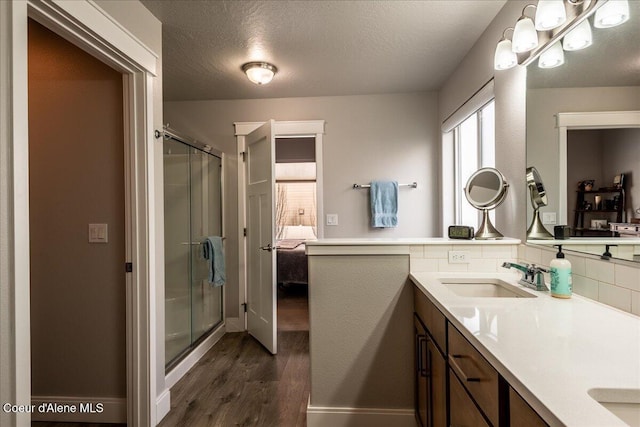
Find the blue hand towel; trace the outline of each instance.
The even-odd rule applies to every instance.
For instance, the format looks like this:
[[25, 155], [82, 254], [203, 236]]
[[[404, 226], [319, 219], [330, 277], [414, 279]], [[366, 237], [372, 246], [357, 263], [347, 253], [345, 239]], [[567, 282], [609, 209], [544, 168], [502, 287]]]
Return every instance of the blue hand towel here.
[[225, 263], [222, 245], [222, 238], [218, 236], [210, 236], [205, 238], [202, 243], [203, 249], [203, 256], [207, 261], [209, 269], [209, 273], [208, 278], [209, 284], [216, 287], [224, 285], [226, 282]]
[[392, 228], [397, 226], [398, 196], [398, 183], [395, 181], [372, 181], [370, 189], [372, 227], [379, 228]]

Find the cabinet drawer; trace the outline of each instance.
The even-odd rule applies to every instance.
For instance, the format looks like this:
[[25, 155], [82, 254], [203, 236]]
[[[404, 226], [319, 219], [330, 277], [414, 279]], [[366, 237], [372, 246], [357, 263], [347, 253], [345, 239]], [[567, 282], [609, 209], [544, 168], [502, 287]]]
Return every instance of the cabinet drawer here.
[[450, 324], [448, 333], [449, 357], [449, 364], [461, 382], [493, 425], [498, 425], [499, 415], [499, 377], [497, 371], [484, 358], [460, 333], [457, 329]]
[[509, 387], [509, 417], [511, 426], [526, 427], [548, 427], [547, 423], [537, 414], [515, 390]]
[[481, 414], [470, 397], [468, 396], [460, 382], [452, 370], [449, 371], [450, 391], [450, 427], [490, 427]]
[[414, 295], [414, 303], [415, 311], [426, 326], [442, 353], [446, 355], [446, 318], [421, 290], [415, 286], [413, 287]]

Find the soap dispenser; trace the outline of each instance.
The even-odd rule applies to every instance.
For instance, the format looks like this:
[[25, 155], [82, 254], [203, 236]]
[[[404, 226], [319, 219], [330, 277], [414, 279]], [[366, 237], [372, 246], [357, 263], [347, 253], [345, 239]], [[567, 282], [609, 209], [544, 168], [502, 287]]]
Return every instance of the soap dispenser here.
[[565, 257], [564, 253], [562, 251], [562, 245], [553, 245], [559, 248], [555, 259], [552, 260], [550, 264], [550, 272], [551, 282], [550, 291], [552, 296], [558, 298], [570, 298], [572, 293], [572, 287], [571, 264]]

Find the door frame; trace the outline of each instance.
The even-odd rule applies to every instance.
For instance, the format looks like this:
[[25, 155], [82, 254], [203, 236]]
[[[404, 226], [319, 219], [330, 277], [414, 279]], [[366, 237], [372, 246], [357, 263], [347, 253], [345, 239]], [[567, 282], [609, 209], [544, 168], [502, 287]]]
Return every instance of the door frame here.
[[[237, 305], [239, 315], [238, 319], [227, 319], [227, 325], [234, 325], [233, 329], [227, 328], [229, 330], [247, 330], [247, 317], [242, 305], [246, 302], [247, 283], [246, 264], [246, 238], [243, 233], [246, 225], [246, 205], [245, 201], [246, 195], [246, 164], [243, 160], [243, 153], [246, 147], [245, 140], [246, 136], [264, 124], [266, 122], [234, 122], [237, 144], [238, 178], [238, 238], [239, 246], [238, 253], [239, 263], [238, 278], [239, 288]], [[275, 137], [315, 137], [316, 173], [316, 186], [317, 226], [318, 238], [324, 237], [323, 192], [323, 140], [325, 120], [309, 120], [307, 121], [276, 121], [274, 125]]]
[[[0, 262], [3, 268], [2, 294], [8, 293], [11, 297], [0, 301], [2, 320], [0, 371], [4, 384], [0, 390], [3, 401], [26, 405], [31, 404], [30, 327], [30, 301], [29, 290], [30, 272], [29, 221], [29, 165], [27, 63], [27, 21], [31, 18], [123, 74], [125, 175], [126, 257], [134, 266], [133, 272], [127, 275], [126, 307], [127, 325], [127, 424], [144, 427], [156, 424], [156, 363], [155, 356], [156, 336], [155, 289], [151, 284], [163, 279], [158, 273], [157, 239], [163, 236], [155, 236], [156, 220], [156, 201], [153, 190], [162, 173], [153, 166], [157, 150], [153, 144], [153, 86], [160, 58], [93, 2], [24, 0], [0, 3], [2, 24], [0, 28], [0, 87], [3, 93], [0, 120], [3, 130], [0, 136], [1, 163], [0, 184], [4, 190], [0, 196], [4, 220], [0, 224], [3, 237], [0, 248]], [[10, 425], [30, 426], [31, 416], [27, 413], [0, 414], [0, 419]]]

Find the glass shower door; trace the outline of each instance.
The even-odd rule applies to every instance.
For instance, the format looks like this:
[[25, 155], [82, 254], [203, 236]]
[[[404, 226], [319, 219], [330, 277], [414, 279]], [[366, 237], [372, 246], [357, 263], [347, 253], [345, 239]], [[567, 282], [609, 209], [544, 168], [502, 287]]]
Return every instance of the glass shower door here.
[[203, 258], [202, 243], [207, 236], [222, 236], [221, 199], [221, 159], [198, 150], [194, 150], [191, 156], [191, 220], [192, 262], [191, 266], [192, 282], [191, 299], [192, 313], [191, 332], [193, 341], [197, 340], [222, 321], [222, 287], [212, 287], [208, 281], [209, 270], [207, 261]]
[[208, 265], [203, 256], [202, 243], [207, 236], [222, 236], [222, 159], [189, 146], [173, 140], [164, 140], [165, 236], [165, 354], [166, 366], [170, 368], [186, 355], [214, 328], [222, 322], [223, 287], [212, 287], [208, 281]]
[[165, 249], [165, 357], [167, 361], [173, 360], [185, 351], [191, 345], [191, 338], [190, 253], [191, 249], [190, 240], [190, 183], [189, 146], [168, 139], [164, 144]]

